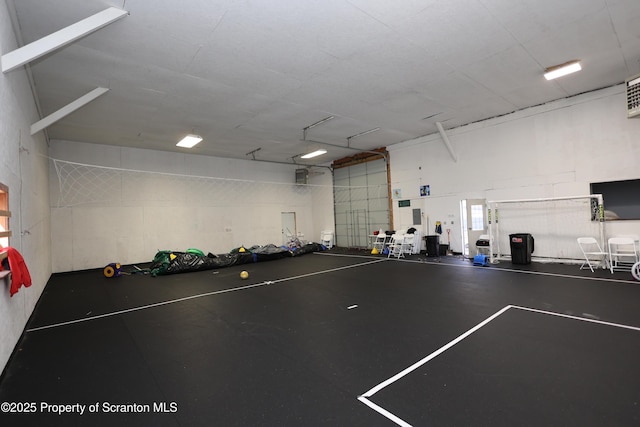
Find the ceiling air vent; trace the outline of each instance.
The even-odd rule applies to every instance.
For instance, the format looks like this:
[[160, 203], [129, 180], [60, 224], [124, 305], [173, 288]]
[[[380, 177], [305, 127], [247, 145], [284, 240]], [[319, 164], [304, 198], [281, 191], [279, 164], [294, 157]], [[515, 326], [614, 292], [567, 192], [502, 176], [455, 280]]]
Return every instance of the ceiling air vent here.
[[640, 117], [640, 74], [637, 75], [626, 80], [627, 109], [627, 117], [630, 118], [636, 117]]
[[309, 170], [307, 169], [296, 169], [295, 173], [296, 179], [296, 184], [302, 185], [306, 185], [308, 182]]

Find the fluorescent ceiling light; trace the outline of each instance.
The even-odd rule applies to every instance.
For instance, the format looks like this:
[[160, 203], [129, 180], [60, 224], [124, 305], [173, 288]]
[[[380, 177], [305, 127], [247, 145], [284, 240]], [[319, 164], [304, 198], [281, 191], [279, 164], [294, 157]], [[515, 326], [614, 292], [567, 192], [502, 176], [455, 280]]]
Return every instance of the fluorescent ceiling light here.
[[570, 74], [581, 70], [581, 66], [579, 61], [575, 60], [566, 63], [547, 68], [545, 71], [544, 77], [548, 80], [550, 80]]
[[180, 147], [191, 148], [203, 140], [204, 139], [200, 136], [196, 135], [187, 135], [180, 141], [176, 144], [176, 145]]
[[308, 159], [325, 154], [326, 152], [327, 154], [327, 150], [321, 149], [315, 151], [301, 156], [301, 158], [306, 159]]

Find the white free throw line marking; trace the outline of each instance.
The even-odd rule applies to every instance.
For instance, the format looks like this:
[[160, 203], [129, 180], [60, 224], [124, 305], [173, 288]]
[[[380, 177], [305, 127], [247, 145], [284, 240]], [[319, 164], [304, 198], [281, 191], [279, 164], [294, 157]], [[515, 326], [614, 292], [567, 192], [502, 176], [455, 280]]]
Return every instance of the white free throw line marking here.
[[316, 272], [287, 278], [279, 279], [238, 287], [204, 293], [166, 301], [131, 308], [89, 317], [62, 322], [28, 329], [24, 332], [31, 332], [58, 327], [114, 316], [161, 306], [177, 303], [193, 299], [250, 289], [273, 284], [316, 275], [328, 273], [345, 269], [358, 267], [382, 261], [376, 260], [367, 262], [346, 266]]

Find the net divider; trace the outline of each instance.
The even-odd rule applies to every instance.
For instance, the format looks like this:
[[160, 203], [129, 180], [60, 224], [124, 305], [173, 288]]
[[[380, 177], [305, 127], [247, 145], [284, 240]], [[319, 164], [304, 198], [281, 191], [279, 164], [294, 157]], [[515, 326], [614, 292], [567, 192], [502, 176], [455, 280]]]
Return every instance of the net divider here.
[[308, 187], [318, 187], [322, 188], [326, 187], [350, 189], [362, 189], [383, 187], [387, 188], [386, 184], [371, 185], [349, 186], [313, 184], [301, 184], [284, 182], [266, 181], [256, 179], [252, 180], [235, 178], [227, 178], [210, 176], [183, 174], [155, 171], [130, 169], [81, 163], [51, 158], [54, 163], [58, 176], [60, 175], [59, 163], [72, 165], [82, 167], [110, 170], [116, 172], [122, 172], [146, 174], [160, 175], [169, 177], [214, 180], [231, 181], [249, 183], [253, 183], [258, 182], [262, 184], [266, 184], [283, 185], [288, 186], [292, 185]]
[[[248, 179], [219, 177], [146, 170], [141, 170], [76, 162], [47, 157], [52, 161], [56, 176], [58, 188], [57, 208], [70, 207], [97, 203], [106, 204], [141, 203], [145, 202], [166, 203], [171, 192], [176, 193], [190, 204], [214, 206], [223, 205], [228, 206], [230, 202], [239, 206], [247, 204], [259, 204], [271, 194], [274, 196], [267, 203], [298, 204], [302, 197], [311, 196], [314, 203], [335, 203], [343, 201], [345, 194], [374, 194], [380, 194], [388, 190], [388, 184], [346, 186], [336, 185], [332, 183], [320, 184], [298, 184], [294, 182], [263, 180], [252, 177]], [[131, 187], [131, 183], [149, 179], [140, 185], [151, 185], [157, 180], [170, 182], [172, 186], [164, 187], [162, 182], [158, 182], [159, 194], [148, 191], [148, 187], [142, 187], [136, 192], [136, 187]], [[188, 192], [177, 191], [175, 185], [180, 182], [193, 183]], [[195, 185], [212, 193], [203, 193], [203, 197], [194, 197]], [[224, 199], [213, 196], [213, 191], [224, 195]], [[239, 200], [242, 194], [249, 195]], [[249, 196], [257, 196], [255, 200]]]

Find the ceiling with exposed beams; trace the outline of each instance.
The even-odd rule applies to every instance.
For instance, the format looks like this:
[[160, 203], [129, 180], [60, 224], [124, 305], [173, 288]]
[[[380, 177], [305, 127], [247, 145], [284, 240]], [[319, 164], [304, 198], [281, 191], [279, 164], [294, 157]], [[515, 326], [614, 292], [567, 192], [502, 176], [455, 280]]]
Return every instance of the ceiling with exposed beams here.
[[[113, 6], [128, 11], [128, 15], [76, 41], [28, 63], [42, 118], [49, 115], [98, 87], [109, 88], [106, 93], [46, 128], [50, 140], [68, 140], [234, 158], [304, 164], [320, 163], [438, 132], [436, 121], [448, 129], [620, 83], [640, 72], [640, 0], [300, 0], [5, 0], [21, 47]], [[545, 68], [579, 58], [583, 71], [551, 81], [543, 79]], [[189, 151], [174, 144], [187, 133], [200, 134], [205, 140]], [[298, 156], [321, 147], [329, 152], [315, 159], [303, 160]], [[334, 118], [306, 130], [309, 126], [330, 116]]]

